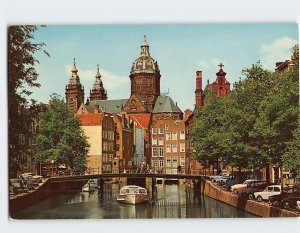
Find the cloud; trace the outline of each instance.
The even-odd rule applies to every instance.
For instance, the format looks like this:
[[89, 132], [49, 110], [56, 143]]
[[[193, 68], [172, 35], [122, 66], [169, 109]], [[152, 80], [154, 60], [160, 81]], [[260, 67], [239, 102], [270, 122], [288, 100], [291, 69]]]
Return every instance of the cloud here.
[[271, 43], [262, 45], [259, 51], [261, 55], [261, 60], [264, 67], [269, 69], [274, 70], [276, 62], [284, 61], [291, 58], [291, 49], [297, 42], [297, 41], [289, 37], [281, 37], [283, 38], [279, 38], [272, 42]]
[[[119, 76], [111, 72], [101, 68], [99, 68], [99, 71], [101, 75], [101, 79], [103, 83], [104, 87], [107, 91], [116, 90], [123, 87], [125, 83], [125, 85], [130, 83], [130, 80], [128, 76]], [[88, 86], [86, 88], [90, 87], [91, 88], [95, 80], [96, 70], [85, 70], [78, 67], [77, 66], [78, 71], [78, 75], [83, 84], [87, 83]], [[73, 65], [65, 65], [65, 70], [68, 76], [70, 76]]]
[[203, 68], [206, 69], [213, 68], [217, 69], [215, 68], [220, 64], [220, 60], [217, 58], [214, 58], [206, 60], [201, 60], [199, 63], [200, 68], [203, 69]]

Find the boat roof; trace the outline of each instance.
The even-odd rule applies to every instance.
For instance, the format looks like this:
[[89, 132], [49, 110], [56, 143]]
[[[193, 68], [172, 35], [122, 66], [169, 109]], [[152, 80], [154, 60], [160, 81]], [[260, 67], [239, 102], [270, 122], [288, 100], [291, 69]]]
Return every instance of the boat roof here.
[[124, 186], [120, 189], [125, 189], [130, 188], [128, 189], [132, 188], [136, 188], [145, 189], [145, 188], [139, 186], [133, 185], [128, 185]]

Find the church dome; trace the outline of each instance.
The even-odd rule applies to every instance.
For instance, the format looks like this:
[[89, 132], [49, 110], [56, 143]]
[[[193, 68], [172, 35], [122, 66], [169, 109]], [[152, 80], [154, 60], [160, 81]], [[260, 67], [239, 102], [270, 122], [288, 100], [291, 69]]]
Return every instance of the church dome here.
[[149, 47], [149, 46], [146, 40], [146, 36], [144, 36], [144, 41], [142, 45], [141, 46], [141, 52], [140, 57], [136, 59], [133, 63], [131, 70], [131, 74], [144, 73], [155, 73], [159, 72], [159, 68], [157, 62], [150, 56]]

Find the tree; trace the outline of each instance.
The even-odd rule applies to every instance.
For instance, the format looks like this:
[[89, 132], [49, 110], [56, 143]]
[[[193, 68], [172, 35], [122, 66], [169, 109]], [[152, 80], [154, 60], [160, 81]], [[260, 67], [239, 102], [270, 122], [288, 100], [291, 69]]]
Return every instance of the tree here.
[[[37, 82], [38, 75], [34, 67], [34, 65], [39, 61], [32, 55], [43, 48], [46, 44], [42, 43], [33, 43], [32, 41], [34, 38], [33, 34], [39, 28], [35, 26], [10, 26], [8, 30], [8, 109], [9, 113], [8, 118], [8, 124], [9, 130], [8, 134], [9, 138], [9, 163], [11, 168], [18, 166], [21, 161], [28, 153], [28, 144], [23, 140], [27, 138], [27, 136], [32, 118], [31, 109], [28, 105], [28, 101], [27, 99], [31, 93], [30, 91], [26, 90], [25, 86], [32, 87], [37, 87], [41, 86]], [[44, 52], [49, 56], [49, 55], [45, 50]]]
[[51, 97], [49, 110], [40, 114], [38, 120], [39, 129], [36, 138], [36, 147], [35, 162], [49, 163], [53, 160], [58, 164], [63, 164], [72, 169], [79, 171], [84, 171], [86, 168], [86, 159], [89, 145], [78, 120], [74, 115], [73, 111], [69, 109], [61, 97], [54, 93]]

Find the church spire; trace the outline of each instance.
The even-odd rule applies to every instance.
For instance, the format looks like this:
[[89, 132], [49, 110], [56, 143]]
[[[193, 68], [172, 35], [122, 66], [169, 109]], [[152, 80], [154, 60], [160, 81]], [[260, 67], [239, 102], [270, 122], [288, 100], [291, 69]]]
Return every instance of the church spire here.
[[107, 98], [107, 93], [103, 86], [103, 84], [101, 80], [101, 75], [99, 71], [99, 65], [97, 65], [97, 71], [95, 77], [96, 78], [94, 83], [93, 86], [92, 90], [90, 92], [90, 99], [91, 101], [96, 100], [106, 100]]
[[71, 73], [72, 73], [70, 78], [69, 80], [69, 84], [80, 84], [80, 80], [78, 74], [77, 75], [78, 71], [78, 68], [77, 70], [76, 63], [75, 59], [74, 57], [73, 67], [71, 71]]
[[144, 41], [142, 45], [141, 46], [141, 57], [150, 57], [149, 46], [146, 39], [146, 35], [144, 35]]

